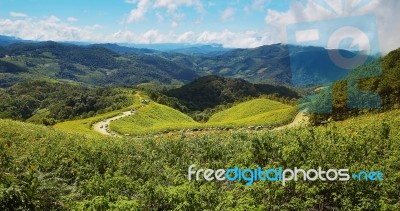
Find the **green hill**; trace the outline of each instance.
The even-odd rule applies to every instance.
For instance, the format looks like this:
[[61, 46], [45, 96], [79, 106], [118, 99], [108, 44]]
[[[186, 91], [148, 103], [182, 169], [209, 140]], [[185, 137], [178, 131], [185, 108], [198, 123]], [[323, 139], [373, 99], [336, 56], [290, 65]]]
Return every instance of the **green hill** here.
[[111, 129], [121, 134], [129, 134], [133, 135], [164, 131], [166, 130], [189, 128], [201, 125], [188, 116], [170, 107], [153, 102], [150, 103], [150, 104], [141, 108], [136, 111], [134, 115], [117, 120], [110, 124]]
[[210, 117], [208, 123], [218, 123], [233, 124], [242, 126], [259, 125], [268, 125], [272, 126], [279, 125], [289, 122], [293, 117], [297, 111], [296, 107], [291, 106], [275, 101], [267, 99], [261, 98], [241, 103], [237, 105], [223, 111], [217, 113]]
[[[266, 131], [255, 133], [235, 132], [226, 136], [201, 135], [189, 138], [173, 138], [163, 137], [158, 139], [153, 137], [120, 139], [108, 137], [83, 136], [63, 132], [53, 128], [7, 120], [0, 120], [0, 210], [197, 210], [245, 210], [249, 209], [264, 210], [316, 210], [320, 209], [361, 210], [400, 210], [399, 194], [400, 184], [399, 164], [400, 150], [400, 109], [376, 115], [371, 114], [332, 124], [325, 127], [311, 127], [270, 132]], [[384, 173], [384, 181], [356, 181], [352, 179], [346, 182], [290, 181], [284, 187], [278, 182], [256, 182], [249, 186], [243, 182], [197, 181], [187, 181], [187, 167], [192, 164], [196, 164], [198, 168], [226, 169], [235, 166], [252, 168], [258, 166], [269, 168], [277, 168], [282, 165], [286, 168], [320, 168], [327, 169], [348, 168], [350, 172], [371, 171], [380, 171]]]
[[179, 102], [190, 110], [196, 110], [201, 111], [208, 108], [213, 108], [219, 105], [231, 103], [251, 97], [258, 97], [263, 94], [268, 95], [276, 95], [282, 98], [290, 99], [299, 97], [299, 94], [295, 91], [284, 86], [278, 86], [263, 84], [253, 84], [242, 79], [232, 79], [214, 75], [210, 75], [199, 78], [179, 88], [170, 90], [165, 93], [167, 96], [177, 98]]
[[18, 82], [26, 81], [30, 81], [34, 79], [65, 80], [100, 86], [114, 85], [123, 86], [128, 86], [151, 81], [166, 83], [170, 83], [174, 81], [187, 82], [192, 80], [198, 76], [194, 71], [184, 66], [157, 55], [137, 54], [119, 54], [100, 45], [82, 46], [54, 42], [25, 43], [17, 43], [4, 47], [0, 47], [0, 87], [8, 87]]
[[88, 87], [70, 83], [41, 81], [33, 81], [31, 82], [25, 82], [16, 84], [6, 89], [0, 89], [0, 118], [9, 118], [18, 120], [29, 121], [41, 124], [52, 125], [57, 122], [74, 119], [91, 117], [97, 115], [111, 111], [127, 107], [133, 103], [131, 97], [133, 90], [126, 88], [106, 87], [102, 88], [96, 87]]
[[108, 112], [101, 114], [89, 118], [67, 121], [61, 122], [54, 125], [55, 128], [68, 132], [74, 133], [76, 134], [91, 135], [95, 135], [97, 136], [102, 135], [96, 131], [95, 132], [92, 128], [93, 124], [101, 121], [105, 119], [114, 117], [119, 115], [123, 112], [128, 111], [132, 109], [135, 109], [141, 106], [139, 94], [141, 93], [134, 94], [136, 95], [131, 94], [127, 95], [133, 99], [133, 104], [127, 107], [121, 109]]
[[[5, 46], [0, 46], [0, 87], [7, 87], [19, 82], [33, 79], [48, 79], [77, 81], [93, 85], [114, 85], [127, 86], [148, 82], [170, 83], [175, 80], [186, 83], [200, 76], [211, 75], [218, 75], [233, 78], [240, 78], [255, 83], [262, 83], [282, 85], [313, 85], [336, 80], [342, 78], [345, 73], [336, 67], [330, 60], [328, 54], [329, 50], [322, 48], [310, 47], [290, 46], [279, 44], [269, 45], [248, 49], [225, 49], [221, 52], [211, 52], [205, 49], [191, 48], [184, 49], [184, 54], [173, 51], [166, 53], [144, 49], [139, 49], [120, 46], [113, 44], [103, 44], [80, 46], [71, 44], [52, 42], [25, 42], [21, 41]], [[352, 52], [342, 51], [343, 55], [350, 57], [354, 56]], [[207, 55], [195, 53], [204, 49]]]
[[[324, 83], [335, 81], [342, 78], [348, 71], [338, 68], [330, 59], [329, 54], [332, 49], [327, 49], [320, 47], [308, 47], [279, 44], [267, 45], [254, 48], [242, 49], [232, 49], [210, 56], [201, 56], [199, 55], [193, 56], [177, 54], [165, 55], [173, 61], [190, 68], [196, 71], [200, 76], [209, 75], [218, 75], [226, 77], [243, 79], [255, 83], [261, 83], [283, 85], [300, 86], [317, 85]], [[349, 58], [354, 57], [354, 53], [344, 50], [340, 50], [341, 54]]]
[[110, 126], [112, 130], [121, 134], [140, 135], [165, 131], [186, 129], [193, 128], [222, 127], [245, 127], [253, 125], [270, 126], [278, 126], [290, 122], [297, 112], [296, 107], [283, 104], [279, 102], [261, 98], [238, 104], [238, 105], [223, 111], [216, 114], [206, 123], [199, 123], [195, 121], [190, 117], [170, 107], [153, 102], [137, 110], [135, 114], [112, 122]]

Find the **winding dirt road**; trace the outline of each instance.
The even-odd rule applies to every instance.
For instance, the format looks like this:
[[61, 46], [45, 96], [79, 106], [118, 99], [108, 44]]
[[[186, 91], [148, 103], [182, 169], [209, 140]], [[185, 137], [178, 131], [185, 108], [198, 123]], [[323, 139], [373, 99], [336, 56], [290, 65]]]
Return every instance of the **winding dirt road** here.
[[109, 128], [110, 123], [115, 120], [132, 115], [136, 112], [133, 111], [126, 111], [121, 114], [111, 118], [106, 119], [97, 123], [92, 126], [93, 130], [102, 134], [105, 135], [120, 136], [114, 132], [112, 132]]
[[272, 129], [271, 131], [283, 130], [284, 129], [291, 128], [303, 125], [307, 123], [309, 119], [303, 111], [300, 111], [295, 117], [292, 122], [286, 125], [285, 125], [278, 127]]
[[[120, 137], [121, 135], [114, 132], [109, 129], [109, 126], [112, 121], [125, 117], [132, 115], [136, 112], [132, 111], [126, 111], [128, 112], [123, 112], [123, 113], [114, 117], [106, 119], [93, 125], [92, 129], [97, 132], [102, 133], [100, 134], [106, 135]], [[303, 125], [307, 123], [309, 119], [303, 110], [296, 115], [291, 123], [278, 127], [272, 129], [271, 131], [276, 131], [299, 126]]]

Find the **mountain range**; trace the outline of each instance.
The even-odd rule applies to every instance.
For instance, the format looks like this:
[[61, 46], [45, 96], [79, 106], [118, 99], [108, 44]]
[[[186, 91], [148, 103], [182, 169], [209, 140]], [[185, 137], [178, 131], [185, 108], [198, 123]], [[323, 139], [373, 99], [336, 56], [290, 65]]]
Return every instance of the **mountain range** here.
[[[52, 41], [42, 42], [28, 41], [6, 36], [0, 36], [0, 87], [7, 87], [19, 82], [33, 79], [56, 80], [64, 80], [99, 86], [131, 86], [146, 82], [177, 83], [187, 83], [197, 78], [208, 75], [218, 75], [226, 77], [246, 80], [253, 83], [269, 84], [291, 86], [307, 86], [332, 82], [342, 78], [350, 72], [339, 68], [329, 59], [330, 50], [320, 47], [313, 47], [291, 46], [280, 44], [269, 45], [248, 49], [226, 49], [219, 45], [195, 45], [169, 44], [159, 44], [158, 50], [154, 49], [156, 45], [147, 45], [153, 49], [146, 48], [146, 45], [137, 45], [141, 48], [129, 47], [119, 44], [101, 44], [53, 42]], [[355, 52], [340, 50], [340, 53], [349, 57], [356, 56]]]

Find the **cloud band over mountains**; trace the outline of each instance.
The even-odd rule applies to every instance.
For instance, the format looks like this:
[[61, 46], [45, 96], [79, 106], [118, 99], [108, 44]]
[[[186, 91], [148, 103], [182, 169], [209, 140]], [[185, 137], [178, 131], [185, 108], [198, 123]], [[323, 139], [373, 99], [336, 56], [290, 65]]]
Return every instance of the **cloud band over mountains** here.
[[[58, 14], [49, 12], [41, 17], [31, 15], [26, 11], [2, 11], [9, 16], [0, 16], [0, 34], [32, 40], [75, 41], [104, 42], [149, 43], [219, 43], [227, 47], [234, 47], [245, 48], [277, 43], [287, 43], [286, 26], [293, 23], [327, 20], [343, 16], [354, 15], [372, 14], [376, 17], [381, 50], [387, 52], [400, 46], [400, 39], [396, 35], [400, 33], [400, 25], [396, 22], [399, 18], [400, 1], [394, 0], [372, 0], [356, 11], [337, 10], [337, 8], [350, 8], [354, 4], [365, 2], [364, 0], [347, 1], [347, 5], [336, 5], [344, 1], [322, 0], [307, 0], [291, 1], [290, 6], [284, 10], [280, 10], [272, 6], [275, 0], [256, 0], [237, 3], [230, 1], [211, 1], [189, 0], [125, 0], [124, 5], [131, 9], [127, 13], [117, 16], [115, 22], [119, 23], [115, 27], [92, 19], [92, 24], [82, 23], [82, 18], [69, 15], [65, 18], [61, 18]], [[331, 6], [332, 11], [322, 6], [320, 2]], [[252, 17], [251, 22], [243, 20], [247, 16]]]

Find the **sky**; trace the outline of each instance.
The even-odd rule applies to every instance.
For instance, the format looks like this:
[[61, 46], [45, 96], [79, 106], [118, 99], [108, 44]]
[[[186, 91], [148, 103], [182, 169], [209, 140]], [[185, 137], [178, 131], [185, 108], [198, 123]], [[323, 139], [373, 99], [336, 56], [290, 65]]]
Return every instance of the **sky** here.
[[[104, 43], [138, 43], [142, 44], [165, 43], [217, 43], [229, 48], [249, 48], [278, 43], [288, 43], [299, 44], [298, 41], [321, 39], [317, 44], [327, 48], [330, 42], [340, 46], [345, 36], [336, 33], [334, 37], [339, 41], [329, 40], [337, 29], [345, 27], [347, 23], [352, 23], [353, 30], [345, 31], [346, 36], [354, 38], [358, 42], [349, 45], [357, 44], [360, 48], [377, 48], [384, 53], [400, 47], [400, 25], [398, 21], [400, 17], [400, 1], [394, 0], [226, 0], [83, 0], [0, 0], [0, 34], [29, 40], [78, 41]], [[318, 28], [311, 30], [303, 30], [310, 25]], [[372, 40], [377, 40], [372, 46], [365, 43]], [[353, 22], [355, 16], [364, 21]], [[373, 19], [362, 19], [364, 15], [368, 15]], [[325, 26], [333, 28], [328, 30]]]

